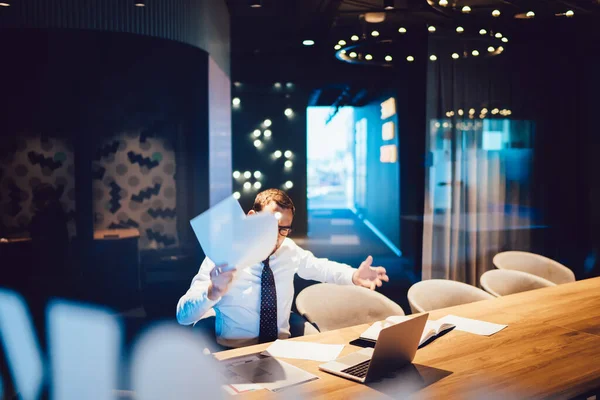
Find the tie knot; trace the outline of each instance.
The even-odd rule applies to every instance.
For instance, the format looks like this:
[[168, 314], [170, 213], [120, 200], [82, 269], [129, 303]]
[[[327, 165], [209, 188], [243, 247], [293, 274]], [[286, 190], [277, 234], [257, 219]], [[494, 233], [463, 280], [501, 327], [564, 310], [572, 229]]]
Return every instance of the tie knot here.
[[269, 258], [266, 259], [262, 261], [263, 265], [263, 266], [268, 267], [269, 267]]

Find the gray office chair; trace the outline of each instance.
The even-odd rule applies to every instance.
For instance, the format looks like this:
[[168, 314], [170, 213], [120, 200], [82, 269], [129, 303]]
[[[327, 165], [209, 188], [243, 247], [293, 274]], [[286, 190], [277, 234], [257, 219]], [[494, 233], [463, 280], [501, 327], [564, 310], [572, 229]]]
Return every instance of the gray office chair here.
[[503, 270], [497, 269], [485, 272], [480, 279], [480, 283], [483, 289], [494, 296], [498, 297], [546, 287], [556, 286], [556, 284], [545, 279], [525, 272], [513, 270]]
[[300, 292], [296, 299], [296, 306], [299, 313], [318, 328], [320, 332], [328, 331], [365, 323], [370, 323], [381, 320], [393, 315], [406, 315], [401, 307], [380, 293], [361, 287], [322, 283], [309, 286]]
[[493, 299], [494, 297], [488, 293], [476, 287], [460, 282], [450, 280], [434, 279], [417, 282], [411, 286], [408, 292], [408, 300], [413, 313], [419, 313], [432, 311], [438, 309], [470, 303], [483, 300]]
[[493, 263], [497, 268], [507, 270], [515, 270], [529, 273], [543, 278], [556, 284], [575, 282], [575, 275], [569, 268], [549, 258], [533, 253], [518, 251], [507, 251], [496, 254], [493, 259]]

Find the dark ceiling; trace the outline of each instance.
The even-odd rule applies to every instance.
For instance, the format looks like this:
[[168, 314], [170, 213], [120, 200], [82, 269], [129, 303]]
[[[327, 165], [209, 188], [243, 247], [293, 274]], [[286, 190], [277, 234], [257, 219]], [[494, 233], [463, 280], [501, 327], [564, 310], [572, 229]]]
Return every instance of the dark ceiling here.
[[[572, 10], [578, 19], [583, 15], [600, 14], [600, 0], [447, 0], [448, 6], [440, 6], [440, 0], [393, 0], [394, 9], [384, 10], [384, 0], [262, 0], [260, 9], [249, 7], [249, 0], [226, 0], [231, 14], [232, 38], [232, 54], [280, 54], [292, 49], [301, 48], [303, 39], [311, 39], [315, 41], [315, 46], [331, 46], [340, 39], [352, 34], [363, 35], [374, 29], [396, 29], [400, 26], [408, 25], [485, 23], [489, 25], [500, 24], [504, 25], [517, 23], [515, 16], [531, 10], [535, 11], [536, 19], [558, 18], [568, 10]], [[364, 14], [375, 12], [385, 13], [385, 22], [370, 24], [365, 21]], [[464, 5], [470, 6], [472, 11], [467, 15], [461, 12]], [[501, 16], [495, 19], [491, 14], [493, 10], [501, 10]]]
[[[426, 27], [432, 25], [439, 27], [436, 34], [443, 40], [444, 31], [454, 34], [457, 26], [464, 26], [466, 31], [478, 33], [484, 27], [490, 32], [502, 31], [506, 35], [523, 28], [530, 29], [541, 24], [552, 24], [569, 19], [575, 23], [591, 20], [597, 24], [600, 10], [600, 0], [393, 0], [393, 9], [384, 10], [385, 0], [262, 0], [260, 8], [250, 7], [249, 0], [226, 0], [231, 14], [231, 26], [232, 76], [234, 80], [271, 82], [301, 79], [310, 81], [320, 94], [314, 97], [315, 104], [331, 105], [343, 98], [350, 99], [357, 97], [367, 87], [372, 92], [385, 85], [393, 69], [380, 67], [374, 75], [373, 65], [368, 67], [352, 65], [336, 59], [334, 46], [342, 39], [353, 44], [350, 38], [354, 35], [361, 37], [360, 41], [373, 39], [371, 33], [375, 30], [380, 31], [380, 38], [392, 38], [397, 47], [398, 27], [405, 27], [413, 32], [420, 31], [424, 33], [414, 42], [427, 50], [428, 34]], [[379, 13], [385, 19], [378, 23], [368, 23], [366, 16], [370, 13]], [[520, 19], [528, 11], [535, 11], [535, 17], [528, 20]], [[314, 40], [314, 46], [304, 46], [302, 42], [307, 39]], [[467, 4], [471, 9], [470, 13], [463, 13], [462, 8]], [[569, 9], [574, 13], [573, 19], [564, 15]], [[493, 10], [499, 10], [502, 14], [496, 18], [492, 14]], [[406, 53], [400, 57], [394, 56], [394, 61], [406, 58]]]

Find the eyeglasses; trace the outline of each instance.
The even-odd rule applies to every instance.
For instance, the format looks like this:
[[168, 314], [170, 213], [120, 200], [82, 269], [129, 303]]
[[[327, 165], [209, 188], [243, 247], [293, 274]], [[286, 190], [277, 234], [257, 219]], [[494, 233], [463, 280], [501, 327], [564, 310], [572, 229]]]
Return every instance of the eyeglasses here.
[[282, 236], [287, 236], [292, 232], [292, 228], [289, 226], [279, 226], [279, 234]]

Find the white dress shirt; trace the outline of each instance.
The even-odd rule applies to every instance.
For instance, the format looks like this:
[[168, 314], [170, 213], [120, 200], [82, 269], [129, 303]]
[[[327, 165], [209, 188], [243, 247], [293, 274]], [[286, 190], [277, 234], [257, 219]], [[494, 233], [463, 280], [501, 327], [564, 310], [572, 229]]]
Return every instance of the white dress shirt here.
[[[208, 289], [210, 282], [210, 272], [215, 265], [210, 259], [205, 258], [198, 273], [193, 279], [189, 290], [179, 301], [177, 307], [177, 321], [183, 325], [195, 324], [212, 307], [216, 314], [216, 335], [218, 344], [230, 347], [244, 346], [258, 343], [261, 299], [261, 278], [263, 265], [260, 263], [237, 271], [227, 293], [215, 301], [208, 299]], [[269, 257], [269, 263], [274, 275], [277, 295], [277, 308], [278, 338], [283, 339], [290, 337], [289, 322], [294, 292], [294, 274], [298, 273], [301, 278], [323, 282], [347, 285], [353, 285], [352, 278], [355, 269], [350, 266], [315, 257], [311, 252], [301, 248], [287, 237], [278, 250]]]

